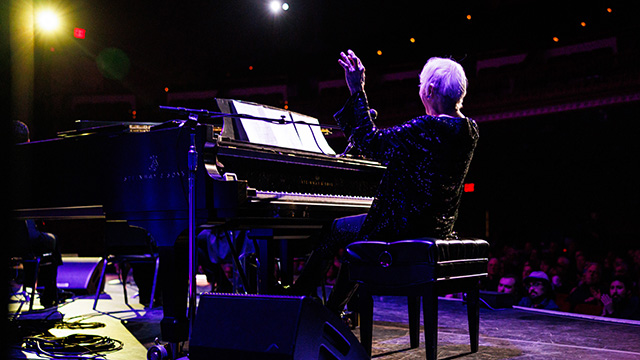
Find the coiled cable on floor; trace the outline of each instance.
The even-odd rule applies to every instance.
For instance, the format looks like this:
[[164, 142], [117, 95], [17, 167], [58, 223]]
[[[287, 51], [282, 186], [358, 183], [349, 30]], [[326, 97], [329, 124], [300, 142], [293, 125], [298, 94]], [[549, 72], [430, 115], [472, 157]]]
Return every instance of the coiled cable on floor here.
[[124, 345], [121, 341], [104, 336], [80, 334], [74, 334], [63, 337], [56, 337], [48, 335], [42, 335], [27, 337], [23, 339], [22, 348], [23, 350], [53, 358], [78, 359], [86, 359], [99, 357], [101, 354], [121, 350]]

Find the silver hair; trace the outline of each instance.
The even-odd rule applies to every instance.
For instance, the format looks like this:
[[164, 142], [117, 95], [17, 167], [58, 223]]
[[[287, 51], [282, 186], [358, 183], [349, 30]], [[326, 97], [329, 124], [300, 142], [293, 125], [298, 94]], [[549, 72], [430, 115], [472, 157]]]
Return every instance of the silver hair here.
[[439, 103], [447, 109], [461, 110], [463, 99], [466, 94], [468, 81], [466, 75], [462, 66], [454, 60], [446, 58], [433, 57], [428, 60], [419, 76], [420, 80], [420, 97], [424, 100], [427, 96], [427, 89], [429, 84], [433, 86], [433, 93]]

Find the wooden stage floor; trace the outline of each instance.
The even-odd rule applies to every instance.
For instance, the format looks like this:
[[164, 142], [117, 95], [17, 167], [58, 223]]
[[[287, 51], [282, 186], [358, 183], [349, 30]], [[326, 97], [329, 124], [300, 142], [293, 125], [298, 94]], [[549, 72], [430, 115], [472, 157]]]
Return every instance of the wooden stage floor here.
[[[438, 359], [624, 359], [640, 359], [640, 322], [615, 322], [596, 317], [580, 317], [563, 313], [514, 308], [497, 310], [482, 308], [480, 315], [480, 348], [478, 353], [470, 354], [465, 304], [458, 300], [440, 299], [439, 307]], [[108, 283], [96, 311], [92, 310], [93, 297], [79, 297], [54, 309], [47, 311], [36, 310], [29, 312], [14, 313], [19, 304], [15, 302], [9, 302], [9, 318], [14, 327], [8, 359], [52, 359], [34, 352], [19, 349], [23, 339], [17, 329], [24, 332], [28, 327], [38, 323], [45, 327], [44, 322], [75, 326], [58, 326], [49, 330], [51, 334], [61, 337], [73, 334], [97, 335], [112, 339], [122, 344], [122, 349], [105, 353], [96, 358], [113, 360], [147, 359], [147, 347], [152, 347], [154, 338], [161, 337], [159, 322], [162, 318], [162, 309], [145, 309], [137, 302], [135, 285], [131, 285], [128, 293], [131, 297], [128, 306], [124, 304], [121, 285], [113, 278]], [[425, 359], [423, 335], [418, 349], [409, 349], [408, 324], [405, 299], [400, 297], [376, 297], [374, 309], [374, 339], [373, 358], [383, 360]], [[216, 319], [211, 319], [212, 327]], [[358, 328], [353, 331], [358, 336]]]

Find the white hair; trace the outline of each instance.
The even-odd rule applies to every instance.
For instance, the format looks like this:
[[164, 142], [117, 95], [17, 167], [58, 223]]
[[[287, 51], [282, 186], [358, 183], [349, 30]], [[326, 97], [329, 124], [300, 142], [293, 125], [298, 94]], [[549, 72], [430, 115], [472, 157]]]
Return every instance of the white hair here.
[[454, 60], [446, 58], [433, 57], [428, 60], [419, 76], [420, 80], [420, 96], [424, 102], [427, 97], [427, 89], [430, 84], [433, 88], [433, 95], [436, 99], [444, 108], [452, 110], [461, 110], [463, 99], [466, 94], [468, 81], [462, 66]]

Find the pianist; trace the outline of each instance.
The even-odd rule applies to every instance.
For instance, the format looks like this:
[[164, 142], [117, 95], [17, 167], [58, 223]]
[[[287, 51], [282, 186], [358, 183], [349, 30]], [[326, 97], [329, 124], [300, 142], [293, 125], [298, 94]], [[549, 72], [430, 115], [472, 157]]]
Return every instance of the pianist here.
[[[351, 94], [344, 107], [334, 116], [352, 146], [366, 156], [386, 162], [387, 168], [368, 214], [338, 219], [320, 235], [320, 246], [313, 251], [296, 283], [291, 287], [291, 292], [300, 295], [314, 294], [326, 270], [340, 249], [353, 241], [364, 240], [376, 240], [389, 241], [419, 237], [454, 238], [453, 226], [456, 220], [464, 181], [478, 138], [478, 129], [476, 123], [461, 113], [463, 99], [466, 94], [467, 78], [461, 65], [451, 59], [432, 58], [427, 61], [419, 77], [420, 82], [419, 95], [425, 108], [426, 115], [420, 116], [400, 125], [385, 129], [376, 129], [364, 89], [365, 79], [365, 68], [353, 51], [349, 50], [346, 54], [341, 52], [339, 62], [345, 72], [346, 83]], [[329, 309], [339, 314], [357, 287], [348, 281], [346, 271], [340, 271], [336, 283], [327, 303]]]

